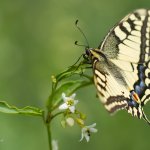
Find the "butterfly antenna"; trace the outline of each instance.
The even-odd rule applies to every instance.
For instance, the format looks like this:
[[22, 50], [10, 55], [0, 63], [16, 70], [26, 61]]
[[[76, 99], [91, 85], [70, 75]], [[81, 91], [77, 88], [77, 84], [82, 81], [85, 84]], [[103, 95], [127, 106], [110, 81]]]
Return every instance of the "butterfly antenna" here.
[[84, 46], [88, 48], [89, 48], [89, 43], [84, 33], [78, 25], [78, 22], [80, 21], [76, 20], [75, 23], [75, 24], [77, 28], [83, 36], [87, 44], [88, 45], [82, 45], [78, 44], [77, 40], [75, 43], [75, 45], [81, 46]]
[[76, 40], [74, 44], [78, 46], [82, 46], [87, 47], [87, 45], [82, 44], [78, 44], [78, 40], [77, 42]]

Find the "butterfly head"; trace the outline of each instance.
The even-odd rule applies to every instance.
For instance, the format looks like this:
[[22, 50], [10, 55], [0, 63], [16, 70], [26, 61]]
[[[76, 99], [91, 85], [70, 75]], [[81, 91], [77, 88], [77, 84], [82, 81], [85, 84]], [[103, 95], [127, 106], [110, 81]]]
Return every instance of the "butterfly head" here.
[[92, 55], [91, 51], [93, 51], [93, 48], [90, 48], [86, 47], [85, 50], [85, 54], [89, 57], [91, 57], [91, 53]]
[[83, 57], [84, 59], [89, 61], [92, 60], [92, 51], [95, 49], [87, 47], [85, 49], [85, 54], [84, 52]]

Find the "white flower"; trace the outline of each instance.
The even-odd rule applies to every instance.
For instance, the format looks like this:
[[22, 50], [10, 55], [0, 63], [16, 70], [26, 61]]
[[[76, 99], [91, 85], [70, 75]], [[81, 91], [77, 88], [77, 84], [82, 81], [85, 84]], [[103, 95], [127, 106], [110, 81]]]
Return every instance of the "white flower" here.
[[52, 150], [58, 150], [58, 142], [56, 140], [52, 140]]
[[80, 141], [82, 141], [85, 136], [86, 141], [89, 142], [91, 134], [92, 133], [96, 133], [98, 130], [95, 128], [94, 128], [96, 125], [96, 123], [93, 124], [89, 126], [84, 126], [81, 131], [81, 137]]
[[74, 119], [70, 117], [69, 116], [66, 120], [67, 125], [71, 127], [74, 125]]
[[78, 102], [79, 101], [74, 99], [76, 95], [75, 93], [70, 96], [71, 97], [66, 97], [65, 93], [62, 93], [62, 98], [64, 102], [63, 104], [59, 106], [60, 111], [61, 110], [65, 110], [69, 109], [70, 111], [70, 112], [74, 113], [75, 111], [75, 106]]

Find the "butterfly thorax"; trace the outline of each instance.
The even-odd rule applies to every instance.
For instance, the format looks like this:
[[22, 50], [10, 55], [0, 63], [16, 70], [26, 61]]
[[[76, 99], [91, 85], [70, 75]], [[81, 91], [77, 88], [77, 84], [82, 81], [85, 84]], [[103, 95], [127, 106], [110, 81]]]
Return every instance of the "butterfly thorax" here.
[[98, 49], [91, 48], [87, 48], [89, 49], [86, 49], [86, 54], [88, 58], [91, 62], [92, 64], [95, 60], [102, 61], [106, 61], [107, 63], [107, 59], [103, 52]]

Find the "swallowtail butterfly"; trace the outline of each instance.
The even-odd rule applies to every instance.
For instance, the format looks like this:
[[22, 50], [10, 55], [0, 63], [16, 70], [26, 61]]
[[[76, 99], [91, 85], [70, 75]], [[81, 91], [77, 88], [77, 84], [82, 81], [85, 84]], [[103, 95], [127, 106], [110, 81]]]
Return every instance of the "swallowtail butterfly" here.
[[108, 112], [113, 113], [121, 109], [126, 109], [128, 113], [139, 118], [143, 118], [150, 126], [150, 122], [147, 118], [143, 110], [143, 106], [150, 100], [150, 10], [142, 9], [138, 9], [124, 17], [121, 21], [112, 28], [103, 41], [97, 49], [89, 48], [86, 49], [85, 57], [92, 65], [94, 77], [94, 82], [98, 92], [98, 95]]

